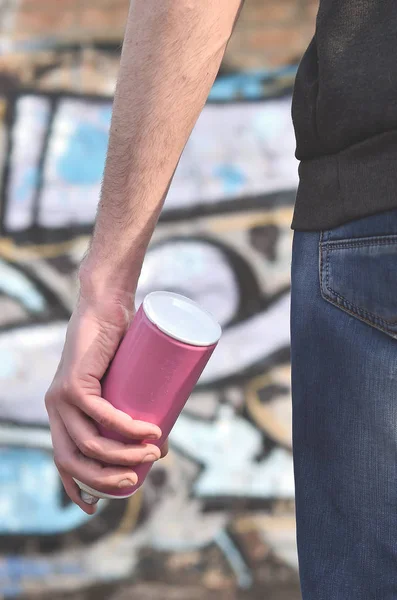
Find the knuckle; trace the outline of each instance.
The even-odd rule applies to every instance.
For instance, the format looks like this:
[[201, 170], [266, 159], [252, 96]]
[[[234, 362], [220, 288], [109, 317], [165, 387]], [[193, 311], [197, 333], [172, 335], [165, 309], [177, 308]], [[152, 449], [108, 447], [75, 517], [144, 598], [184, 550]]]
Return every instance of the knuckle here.
[[52, 389], [50, 388], [45, 395], [45, 396], [44, 400], [47, 413], [50, 408], [53, 402], [53, 396]]
[[54, 461], [55, 465], [59, 471], [65, 471], [69, 473], [71, 473], [73, 464], [72, 463], [73, 461], [68, 457], [64, 455], [54, 455]]
[[59, 382], [59, 396], [65, 401], [73, 401], [74, 404], [78, 404], [82, 396], [80, 388], [78, 384], [74, 379], [70, 378], [66, 378]]
[[99, 444], [97, 439], [93, 438], [88, 438], [77, 443], [79, 449], [85, 456], [90, 457], [95, 457], [101, 454], [100, 444]]
[[97, 421], [99, 425], [103, 427], [108, 429], [112, 428], [113, 424], [113, 421], [107, 413], [99, 412], [98, 413], [95, 420]]
[[105, 490], [107, 487], [104, 483], [102, 476], [96, 475], [92, 478], [91, 484], [93, 488], [99, 491], [101, 490]]
[[120, 464], [127, 466], [135, 466], [141, 463], [146, 456], [145, 452], [139, 449], [132, 448], [132, 451], [124, 451], [120, 456]]
[[152, 447], [148, 448], [148, 453], [152, 454], [156, 459], [157, 460], [161, 458], [162, 454], [161, 449], [155, 446], [150, 446]]

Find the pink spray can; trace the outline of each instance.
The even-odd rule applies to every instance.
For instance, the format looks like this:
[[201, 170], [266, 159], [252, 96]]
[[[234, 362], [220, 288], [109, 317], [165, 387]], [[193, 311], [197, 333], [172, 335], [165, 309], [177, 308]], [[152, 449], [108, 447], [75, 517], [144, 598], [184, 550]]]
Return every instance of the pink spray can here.
[[[216, 346], [221, 334], [221, 328], [213, 316], [190, 299], [175, 293], [158, 291], [151, 293], [146, 296], [122, 342], [102, 382], [102, 396], [117, 408], [129, 414], [132, 418], [156, 424], [162, 431], [162, 438], [155, 443], [160, 447], [166, 440]], [[117, 499], [129, 497], [141, 487], [152, 465], [147, 463], [133, 467], [138, 476], [138, 484], [126, 490], [115, 489], [108, 493], [99, 492], [77, 480], [84, 501], [91, 504], [96, 502], [98, 498]], [[129, 443], [132, 441], [100, 427], [100, 432], [106, 437]]]

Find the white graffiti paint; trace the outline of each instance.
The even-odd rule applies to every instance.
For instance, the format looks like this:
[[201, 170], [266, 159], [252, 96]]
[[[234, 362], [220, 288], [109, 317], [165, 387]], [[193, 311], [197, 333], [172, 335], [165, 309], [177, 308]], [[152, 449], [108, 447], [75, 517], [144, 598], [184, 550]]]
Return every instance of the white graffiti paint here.
[[26, 423], [41, 423], [46, 424], [48, 420], [44, 404], [44, 397], [59, 362], [66, 332], [66, 323], [52, 323], [44, 325], [29, 326], [3, 333], [0, 337], [0, 419]]
[[[293, 190], [297, 183], [297, 170], [294, 155], [295, 140], [290, 120], [290, 108], [291, 98], [281, 100], [234, 104], [223, 106], [207, 105], [200, 116], [182, 156], [164, 207], [164, 213], [171, 209], [192, 208], [216, 202], [282, 190]], [[65, 98], [56, 107], [44, 163], [43, 184], [39, 205], [39, 225], [50, 228], [90, 225], [94, 222], [106, 152], [111, 113], [111, 102], [94, 101]], [[10, 163], [9, 207], [7, 211], [6, 224], [11, 231], [24, 229], [32, 225], [34, 216], [33, 203], [36, 192], [43, 142], [49, 116], [48, 102], [44, 96], [27, 95], [18, 100], [17, 120], [14, 129], [14, 148]], [[34, 132], [29, 144], [25, 144], [26, 130]]]
[[221, 249], [210, 243], [201, 241], [177, 240], [172, 241], [153, 248], [149, 251], [145, 260], [140, 279], [137, 297], [137, 305], [141, 303], [146, 294], [155, 290], [171, 290], [176, 291], [194, 300], [211, 312], [222, 325], [230, 320], [235, 316], [239, 301], [239, 289], [232, 268]]
[[74, 223], [85, 224], [92, 224], [95, 216], [106, 152], [110, 122], [110, 103], [88, 102], [84, 100], [66, 99], [60, 103], [53, 121], [52, 130], [44, 166], [43, 187], [39, 217], [40, 224], [47, 227], [73, 226]]
[[210, 423], [200, 422], [182, 413], [171, 435], [171, 439], [178, 449], [196, 461], [204, 467], [193, 487], [195, 493], [198, 497], [267, 498], [294, 498], [294, 486], [292, 458], [289, 452], [280, 448], [274, 450], [262, 460], [256, 461], [262, 449], [262, 437], [259, 431], [246, 420], [235, 414], [230, 406], [221, 406], [216, 420]]
[[211, 383], [226, 378], [243, 371], [283, 347], [288, 347], [290, 338], [289, 325], [290, 295], [285, 294], [269, 308], [251, 318], [225, 330], [211, 360], [204, 371], [200, 379], [201, 383]]
[[163, 464], [154, 465], [154, 470], [166, 469], [167, 479], [160, 502], [158, 495], [150, 480], [146, 483], [145, 496], [146, 501], [150, 507], [150, 517], [145, 528], [145, 541], [156, 549], [164, 551], [171, 550], [181, 552], [204, 547], [213, 541], [214, 537], [226, 527], [228, 520], [227, 511], [221, 510], [203, 514], [203, 503], [201, 499], [192, 494], [193, 485], [199, 474], [200, 468], [198, 462], [182, 455], [175, 448], [171, 439], [171, 452]]
[[297, 182], [297, 171], [294, 157], [295, 141], [290, 118], [290, 97], [282, 100], [236, 104], [219, 106], [207, 105], [199, 119], [183, 154], [167, 200], [166, 208], [177, 208], [188, 205], [192, 206], [244, 196], [266, 193], [283, 189], [295, 189]]
[[[47, 98], [28, 95], [18, 99], [16, 106], [16, 122], [12, 132], [12, 152], [10, 158], [10, 173], [7, 198], [7, 207], [5, 217], [5, 226], [12, 231], [23, 230], [31, 226], [33, 218], [34, 203], [39, 177], [39, 164], [50, 117], [50, 104]], [[29, 132], [29, 143], [26, 143], [26, 132]]]

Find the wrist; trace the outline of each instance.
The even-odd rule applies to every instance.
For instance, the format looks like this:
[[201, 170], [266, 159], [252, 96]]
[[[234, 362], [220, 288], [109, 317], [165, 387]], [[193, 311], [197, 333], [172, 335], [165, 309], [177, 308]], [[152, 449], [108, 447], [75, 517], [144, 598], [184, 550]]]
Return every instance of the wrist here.
[[105, 294], [110, 290], [117, 294], [135, 295], [137, 285], [147, 247], [154, 227], [152, 223], [140, 226], [135, 222], [133, 227], [121, 224], [116, 232], [113, 221], [104, 226], [99, 214], [89, 249], [81, 264], [79, 272], [79, 279], [82, 286], [94, 287], [97, 293]]
[[119, 305], [132, 312], [134, 311], [134, 305], [136, 289], [139, 273], [135, 277], [130, 269], [120, 264], [115, 260], [111, 264], [105, 261], [92, 256], [89, 253], [84, 259], [80, 266], [78, 274], [78, 278], [80, 294], [84, 301], [92, 306]]

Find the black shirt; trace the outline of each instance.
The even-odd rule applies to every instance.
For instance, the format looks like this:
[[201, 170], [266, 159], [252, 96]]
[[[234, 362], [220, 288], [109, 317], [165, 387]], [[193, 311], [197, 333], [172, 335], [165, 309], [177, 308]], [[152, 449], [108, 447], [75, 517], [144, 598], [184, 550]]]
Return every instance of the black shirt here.
[[397, 207], [397, 0], [320, 0], [315, 35], [300, 64], [295, 84], [292, 112], [297, 142], [296, 156], [301, 161], [299, 169], [300, 179], [292, 228], [300, 230], [318, 230], [330, 228], [351, 220]]

